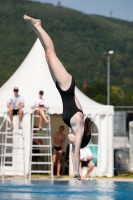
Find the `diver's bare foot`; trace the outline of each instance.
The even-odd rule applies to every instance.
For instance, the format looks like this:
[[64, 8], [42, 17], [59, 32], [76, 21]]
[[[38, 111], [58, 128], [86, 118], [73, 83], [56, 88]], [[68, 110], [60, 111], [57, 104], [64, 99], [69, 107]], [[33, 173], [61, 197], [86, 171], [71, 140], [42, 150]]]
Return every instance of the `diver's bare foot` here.
[[73, 170], [72, 178], [73, 177], [74, 178], [75, 173], [76, 175], [76, 170]]
[[28, 23], [36, 28], [39, 26], [41, 26], [41, 20], [32, 18], [26, 15], [23, 16], [23, 17], [26, 22], [28, 22]]

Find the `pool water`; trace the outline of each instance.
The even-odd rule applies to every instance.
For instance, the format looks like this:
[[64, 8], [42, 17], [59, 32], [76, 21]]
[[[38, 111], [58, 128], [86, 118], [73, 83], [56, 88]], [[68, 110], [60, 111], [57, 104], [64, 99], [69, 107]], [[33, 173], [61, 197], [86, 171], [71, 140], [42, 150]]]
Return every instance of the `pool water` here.
[[0, 182], [0, 200], [33, 200], [31, 199], [38, 200], [91, 200], [133, 200], [133, 182], [124, 182], [102, 181], [95, 181], [97, 180], [89, 181], [80, 181], [73, 179], [75, 180], [65, 181], [42, 181], [40, 180], [28, 182], [20, 181], [8, 181]]

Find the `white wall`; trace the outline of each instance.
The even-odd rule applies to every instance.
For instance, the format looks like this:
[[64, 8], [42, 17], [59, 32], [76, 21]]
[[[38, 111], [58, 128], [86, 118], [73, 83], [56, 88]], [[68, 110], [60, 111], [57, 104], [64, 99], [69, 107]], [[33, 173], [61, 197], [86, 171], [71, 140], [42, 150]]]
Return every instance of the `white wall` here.
[[128, 137], [126, 136], [124, 137], [120, 136], [122, 137], [118, 137], [114, 136], [113, 140], [114, 144], [114, 149], [127, 148], [129, 148], [130, 147]]

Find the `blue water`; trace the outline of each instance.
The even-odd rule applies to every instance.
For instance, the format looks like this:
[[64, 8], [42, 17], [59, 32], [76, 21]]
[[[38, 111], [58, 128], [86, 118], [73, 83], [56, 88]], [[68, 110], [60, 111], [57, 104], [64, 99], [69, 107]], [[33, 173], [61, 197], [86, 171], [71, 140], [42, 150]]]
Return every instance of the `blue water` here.
[[31, 183], [20, 181], [10, 181], [0, 182], [0, 200], [32, 200], [30, 199], [39, 200], [92, 200], [133, 200], [133, 182], [124, 182], [102, 181], [80, 181], [76, 180], [64, 181], [43, 181], [37, 180], [39, 181], [31, 181]]

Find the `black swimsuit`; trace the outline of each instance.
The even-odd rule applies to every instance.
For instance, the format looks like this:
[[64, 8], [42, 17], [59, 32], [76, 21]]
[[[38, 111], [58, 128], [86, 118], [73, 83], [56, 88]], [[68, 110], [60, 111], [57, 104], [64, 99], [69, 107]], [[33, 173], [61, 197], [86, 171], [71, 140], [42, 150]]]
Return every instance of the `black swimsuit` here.
[[70, 119], [71, 121], [72, 116], [73, 116], [76, 114], [74, 113], [81, 112], [83, 113], [82, 110], [78, 109], [78, 108], [75, 102], [75, 92], [74, 94], [75, 86], [75, 82], [72, 76], [72, 80], [70, 88], [68, 90], [64, 91], [60, 88], [57, 82], [56, 81], [56, 86], [62, 98], [63, 106], [63, 113], [62, 117], [64, 122], [71, 128]]
[[54, 149], [58, 152], [59, 151], [63, 149], [60, 147], [54, 146], [53, 149]]
[[[70, 88], [68, 90], [64, 91], [60, 88], [57, 82], [56, 81], [56, 86], [62, 98], [63, 106], [63, 113], [62, 117], [64, 122], [71, 128], [71, 126], [70, 121], [73, 115], [75, 115], [75, 113], [79, 112], [83, 113], [82, 110], [78, 109], [77, 105], [76, 107], [75, 98], [75, 92], [74, 94], [75, 86], [75, 82], [72, 76], [72, 80]], [[85, 126], [84, 127], [84, 132], [81, 144], [81, 148], [85, 147], [89, 142], [91, 138], [91, 132], [90, 130], [92, 122], [92, 119], [87, 117], [84, 122]]]

